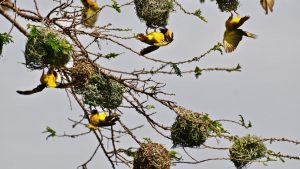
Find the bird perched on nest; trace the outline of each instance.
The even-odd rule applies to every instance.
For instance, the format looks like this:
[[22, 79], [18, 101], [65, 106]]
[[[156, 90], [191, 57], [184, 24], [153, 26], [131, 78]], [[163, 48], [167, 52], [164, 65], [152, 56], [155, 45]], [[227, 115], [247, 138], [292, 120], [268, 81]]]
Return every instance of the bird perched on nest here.
[[57, 72], [50, 68], [46, 74], [44, 73], [44, 69], [40, 79], [40, 84], [35, 88], [31, 90], [23, 91], [17, 91], [17, 93], [24, 95], [30, 95], [35, 93], [40, 92], [44, 89], [48, 87], [51, 88], [68, 88], [76, 84], [75, 82], [71, 82], [71, 83], [64, 84], [57, 82], [57, 78], [58, 78]]
[[98, 127], [111, 126], [116, 124], [116, 121], [120, 120], [119, 119], [119, 115], [115, 113], [110, 114], [112, 115], [107, 116], [106, 112], [100, 113], [96, 110], [95, 109], [91, 111], [91, 114], [89, 118], [89, 123], [87, 125], [88, 128], [94, 130], [100, 128]]
[[141, 50], [139, 54], [144, 55], [156, 50], [161, 46], [165, 46], [169, 44], [173, 41], [174, 36], [172, 31], [169, 29], [165, 28], [161, 28], [158, 30], [160, 30], [159, 32], [155, 31], [150, 33], [145, 34], [147, 35], [141, 33], [136, 36], [136, 39], [140, 40], [140, 41], [145, 43], [151, 45]]
[[260, 3], [262, 7], [265, 11], [266, 14], [268, 14], [268, 10], [271, 10], [269, 11], [273, 12], [273, 8], [275, 1], [276, 0], [260, 0]]
[[[3, 2], [6, 2], [4, 3], [8, 4], [12, 5], [13, 4], [11, 0], [0, 0], [0, 4]], [[0, 7], [3, 8], [4, 11], [9, 11], [7, 10], [11, 9], [3, 5], [0, 5]]]
[[87, 27], [94, 27], [96, 22], [98, 18], [98, 13], [100, 8], [96, 0], [81, 0], [82, 3], [84, 7], [82, 15], [82, 23]]
[[242, 29], [238, 29], [243, 23], [247, 21], [250, 17], [248, 16], [241, 17], [238, 13], [237, 16], [238, 17], [233, 17], [233, 16], [232, 12], [231, 15], [227, 20], [225, 23], [226, 30], [225, 30], [223, 38], [223, 45], [226, 53], [229, 53], [234, 51], [238, 45], [240, 41], [241, 41], [243, 36], [249, 37], [254, 39], [257, 37], [256, 35], [249, 32], [243, 31]]

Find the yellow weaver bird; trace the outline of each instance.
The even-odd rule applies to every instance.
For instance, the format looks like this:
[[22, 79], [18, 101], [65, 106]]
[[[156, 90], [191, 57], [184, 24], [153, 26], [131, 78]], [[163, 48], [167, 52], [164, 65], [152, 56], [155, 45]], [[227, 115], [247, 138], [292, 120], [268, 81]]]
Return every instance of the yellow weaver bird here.
[[82, 3], [84, 7], [82, 15], [82, 23], [87, 27], [94, 27], [96, 22], [97, 22], [98, 18], [98, 13], [100, 8], [96, 0], [81, 0]]
[[159, 32], [155, 31], [150, 33], [145, 34], [147, 35], [141, 33], [136, 36], [136, 39], [140, 40], [140, 41], [145, 43], [151, 45], [141, 50], [139, 54], [144, 55], [156, 50], [161, 46], [165, 46], [169, 44], [173, 41], [174, 37], [173, 32], [169, 29], [165, 28], [161, 28]]
[[98, 129], [99, 127], [110, 126], [114, 125], [117, 123], [115, 122], [119, 120], [119, 115], [115, 113], [110, 114], [112, 115], [107, 116], [106, 112], [100, 113], [96, 110], [95, 109], [91, 111], [91, 114], [89, 118], [89, 123], [87, 125], [88, 128], [92, 130]]
[[35, 88], [31, 90], [23, 91], [17, 91], [17, 93], [24, 95], [30, 95], [35, 93], [40, 92], [44, 89], [48, 87], [51, 88], [67, 88], [72, 86], [76, 84], [75, 82], [71, 82], [71, 83], [64, 84], [57, 82], [57, 78], [58, 78], [57, 72], [50, 68], [46, 74], [44, 73], [44, 69], [40, 79], [40, 84]]
[[262, 7], [265, 11], [266, 14], [268, 14], [268, 10], [271, 10], [269, 11], [273, 12], [273, 8], [275, 1], [276, 0], [260, 0], [260, 3]]
[[225, 23], [226, 30], [225, 30], [223, 38], [223, 45], [226, 53], [229, 53], [234, 51], [238, 45], [240, 41], [241, 41], [243, 36], [249, 37], [254, 39], [257, 37], [256, 35], [249, 32], [243, 31], [242, 29], [238, 29], [242, 24], [250, 18], [249, 16], [242, 17], [241, 18], [239, 14], [236, 15], [238, 16], [234, 18], [232, 12], [231, 15], [227, 20]]

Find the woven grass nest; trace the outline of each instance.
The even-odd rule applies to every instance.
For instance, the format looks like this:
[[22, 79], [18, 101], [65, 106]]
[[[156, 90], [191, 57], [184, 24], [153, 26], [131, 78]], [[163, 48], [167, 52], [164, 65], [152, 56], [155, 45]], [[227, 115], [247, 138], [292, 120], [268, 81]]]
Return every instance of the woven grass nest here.
[[156, 143], [143, 143], [139, 149], [138, 150], [134, 159], [134, 164], [133, 169], [170, 169], [171, 161], [169, 154], [169, 152], [165, 149], [163, 145]]
[[173, 1], [171, 0], [134, 0], [137, 16], [141, 19], [139, 20], [145, 21], [147, 26], [150, 27], [154, 28], [157, 27], [165, 27], [167, 24], [169, 16], [170, 11], [173, 9]]
[[234, 140], [234, 143], [229, 150], [231, 161], [233, 162], [237, 169], [239, 169], [244, 168], [254, 160], [257, 160], [266, 156], [267, 150], [266, 146], [264, 144], [259, 137], [251, 135], [247, 135], [245, 136]]
[[102, 106], [103, 108], [114, 109], [115, 109], [121, 105], [123, 98], [123, 86], [119, 83], [118, 82], [108, 78], [103, 75], [104, 74], [98, 73], [93, 73], [95, 74], [91, 75], [87, 82], [85, 83], [83, 87], [75, 89], [76, 93], [82, 95], [84, 103], [90, 106]]
[[77, 59], [74, 63], [74, 65], [71, 70], [71, 74], [72, 80], [79, 82], [81, 83], [75, 87], [80, 88], [84, 86], [84, 85], [92, 75], [96, 73], [96, 71], [92, 64], [86, 59], [84, 58], [79, 58], [81, 59]]
[[70, 59], [72, 51], [72, 46], [60, 33], [55, 30], [51, 28], [46, 27], [30, 26], [30, 31], [28, 39], [26, 45], [25, 49], [25, 53], [26, 67], [32, 70], [39, 69], [43, 69], [49, 65], [57, 67], [61, 67], [68, 63]]
[[224, 12], [225, 10], [225, 12], [236, 11], [239, 6], [240, 3], [239, 0], [216, 0], [216, 1], [218, 5], [218, 8], [222, 11], [220, 12]]
[[185, 147], [193, 147], [202, 145], [207, 139], [210, 133], [208, 127], [210, 120], [202, 114], [196, 113], [191, 111], [184, 108], [179, 108], [178, 110], [179, 114], [176, 118], [176, 119], [172, 126], [171, 131], [171, 137], [174, 147], [178, 145]]

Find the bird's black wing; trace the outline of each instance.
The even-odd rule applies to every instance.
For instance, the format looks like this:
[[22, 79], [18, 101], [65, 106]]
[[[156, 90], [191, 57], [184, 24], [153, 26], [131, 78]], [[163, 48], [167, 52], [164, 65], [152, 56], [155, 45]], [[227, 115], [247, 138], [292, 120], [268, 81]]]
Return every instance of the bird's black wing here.
[[149, 46], [145, 48], [140, 51], [141, 56], [142, 55], [145, 55], [158, 49], [160, 47], [158, 46]]
[[73, 86], [78, 84], [78, 82], [71, 82], [69, 83], [60, 83], [54, 88], [69, 88]]
[[119, 115], [115, 114], [113, 114], [111, 115], [107, 117], [106, 117], [104, 122], [99, 123], [99, 127], [112, 126], [116, 124], [116, 120], [117, 122], [120, 118], [119, 119]]
[[31, 90], [23, 91], [17, 91], [17, 93], [24, 95], [30, 95], [35, 93], [40, 92], [48, 86], [41, 84], [39, 85], [35, 88]]

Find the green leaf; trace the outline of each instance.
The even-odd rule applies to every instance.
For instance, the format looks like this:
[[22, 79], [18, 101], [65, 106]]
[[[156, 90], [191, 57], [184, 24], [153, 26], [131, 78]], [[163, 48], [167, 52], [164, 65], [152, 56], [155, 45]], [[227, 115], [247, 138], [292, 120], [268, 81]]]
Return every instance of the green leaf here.
[[240, 114], [239, 116], [240, 118], [239, 123], [240, 121], [241, 125], [247, 129], [252, 127], [252, 125], [251, 121], [248, 121], [248, 124], [245, 123], [244, 117]]
[[151, 143], [152, 141], [149, 137], [145, 137], [143, 138], [147, 143]]
[[48, 133], [48, 137], [47, 135], [46, 140], [48, 140], [48, 138], [53, 137], [57, 136], [56, 135], [56, 131], [48, 126], [47, 126], [45, 131], [41, 132], [44, 133]]
[[217, 51], [219, 51], [222, 55], [223, 53], [222, 47], [223, 47], [222, 43], [219, 42], [215, 45], [214, 46], [212, 49], [212, 50]]
[[200, 19], [205, 22], [206, 22], [208, 21], [204, 18], [205, 17], [201, 15], [201, 11], [202, 10], [198, 9], [194, 12], [194, 15], [198, 17]]
[[145, 108], [149, 110], [150, 109], [154, 109], [156, 107], [153, 105], [147, 105]]
[[201, 76], [202, 74], [202, 71], [197, 65], [194, 71], [195, 75], [195, 76], [198, 80], [199, 76]]
[[171, 159], [172, 160], [181, 161], [182, 160], [182, 156], [177, 152], [175, 150], [171, 150], [170, 152], [169, 150], [169, 155]]
[[178, 76], [182, 76], [182, 73], [178, 66], [176, 64], [172, 64], [171, 66], [174, 70], [174, 71], [177, 75]]
[[3, 46], [11, 42], [14, 42], [12, 40], [12, 36], [8, 34], [6, 32], [4, 33], [0, 33], [0, 56], [2, 54]]
[[119, 13], [121, 13], [121, 9], [117, 1], [116, 0], [112, 0], [113, 4], [112, 7]]
[[121, 54], [122, 53], [110, 53], [105, 55], [102, 57], [108, 59], [115, 58]]

